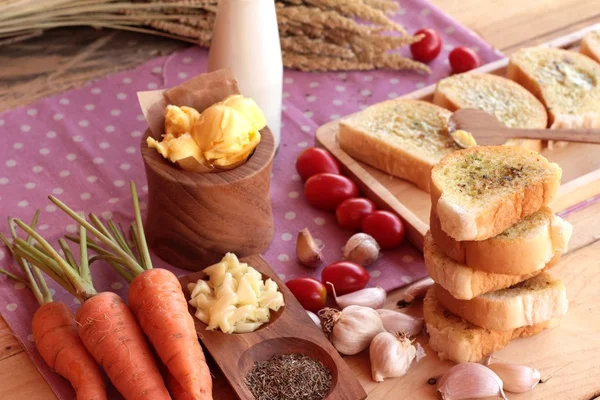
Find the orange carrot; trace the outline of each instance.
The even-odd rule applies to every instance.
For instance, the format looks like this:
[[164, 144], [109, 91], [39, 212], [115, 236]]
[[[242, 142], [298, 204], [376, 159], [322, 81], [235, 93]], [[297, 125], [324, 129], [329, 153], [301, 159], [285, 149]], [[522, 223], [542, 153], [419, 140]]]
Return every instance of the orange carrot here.
[[33, 333], [37, 349], [44, 360], [49, 367], [64, 377], [72, 384], [78, 400], [107, 400], [104, 378], [97, 363], [88, 352], [79, 338], [73, 312], [62, 302], [52, 302], [43, 305], [35, 313], [32, 322]]
[[185, 392], [177, 380], [170, 374], [168, 370], [164, 364], [160, 363], [159, 368], [164, 378], [170, 395], [173, 400], [193, 400], [192, 396]]
[[79, 334], [83, 342], [93, 356], [102, 366], [118, 391], [127, 399], [166, 399], [170, 398], [143, 334], [131, 311], [119, 296], [110, 292], [104, 292], [96, 295], [85, 302], [80, 308], [77, 314], [77, 320], [80, 325]]
[[94, 214], [90, 215], [91, 224], [57, 199], [51, 196], [51, 201], [94, 235], [105, 247], [83, 237], [71, 239], [80, 243], [89, 242], [90, 247], [99, 254], [92, 259], [102, 259], [108, 261], [115, 270], [131, 283], [128, 295], [129, 304], [141, 327], [159, 357], [182, 388], [193, 400], [212, 400], [212, 378], [196, 333], [193, 318], [188, 309], [188, 305], [179, 282], [174, 274], [164, 269], [152, 269], [152, 263], [146, 243], [135, 184], [131, 182], [135, 221], [130, 230], [139, 258], [137, 259], [124, 236], [111, 219], [108, 223], [108, 229]]
[[207, 364], [196, 333], [194, 323], [180, 284], [175, 275], [166, 269], [149, 269], [137, 276], [131, 283], [128, 293], [128, 299], [132, 310], [159, 357], [165, 364], [173, 378], [178, 382], [185, 393], [189, 394], [191, 399], [212, 399], [212, 382]]
[[[41, 306], [35, 313], [32, 320], [32, 327], [36, 348], [47, 365], [70, 382], [74, 389], [78, 400], [107, 400], [104, 377], [98, 365], [86, 349], [77, 333], [77, 326], [73, 313], [69, 307], [63, 303], [53, 301], [52, 295], [40, 271], [26, 260], [17, 255], [13, 246], [4, 235], [0, 233], [0, 238], [11, 252], [26, 278], [24, 280], [4, 270], [0, 270], [0, 272], [27, 285], [30, 289]], [[18, 238], [13, 221], [9, 218], [9, 226], [14, 239]], [[32, 227], [36, 225], [39, 214], [39, 209], [35, 214], [32, 223]], [[27, 239], [31, 242], [31, 238]]]
[[84, 346], [98, 363], [103, 367], [112, 383], [126, 400], [166, 400], [170, 398], [146, 340], [132, 312], [119, 296], [111, 292], [97, 293], [92, 283], [87, 256], [87, 247], [86, 230], [80, 226], [80, 236], [82, 240], [80, 263], [76, 262], [64, 240], [60, 242], [66, 257], [62, 258], [52, 246], [32, 228], [19, 220], [15, 220], [16, 224], [28, 234], [35, 239], [38, 245], [34, 246], [22, 239], [16, 237], [14, 248], [17, 254], [37, 266], [49, 275], [83, 303], [77, 314], [78, 333]]

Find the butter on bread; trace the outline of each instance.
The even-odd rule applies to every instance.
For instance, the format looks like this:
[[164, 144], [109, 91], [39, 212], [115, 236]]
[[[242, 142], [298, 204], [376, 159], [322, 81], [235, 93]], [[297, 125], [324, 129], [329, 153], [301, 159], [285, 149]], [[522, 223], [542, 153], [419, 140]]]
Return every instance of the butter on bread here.
[[566, 253], [572, 230], [571, 224], [555, 215], [548, 207], [544, 206], [538, 211], [522, 220], [495, 237], [480, 241], [456, 241], [446, 234], [441, 228], [440, 221], [436, 213], [432, 210], [430, 217], [430, 232], [437, 246], [444, 254], [457, 262], [471, 268], [485, 272], [512, 275], [522, 275], [541, 270], [554, 258]]
[[559, 256], [554, 257], [540, 270], [525, 274], [519, 275], [492, 273], [471, 268], [463, 264], [457, 262], [444, 254], [434, 240], [429, 231], [424, 238], [424, 246], [423, 250], [426, 268], [430, 277], [438, 284], [442, 286], [453, 296], [458, 299], [465, 300], [470, 300], [482, 294], [507, 288], [520, 282], [530, 278], [545, 270], [552, 268], [559, 260]]
[[423, 302], [423, 310], [427, 333], [429, 334], [429, 347], [437, 352], [441, 360], [450, 360], [457, 363], [470, 362], [480, 362], [487, 356], [507, 346], [511, 340], [521, 337], [525, 337], [537, 334], [554, 323], [554, 320], [539, 323], [529, 326], [506, 330], [490, 330], [479, 327], [453, 314], [447, 310], [438, 302], [435, 286], [428, 290]]
[[395, 99], [379, 103], [341, 120], [339, 124], [338, 142], [341, 148], [352, 157], [392, 175], [409, 181], [425, 191], [429, 191], [430, 173], [432, 168], [442, 157], [459, 149], [448, 134], [447, 123], [451, 113], [445, 109], [424, 101]]
[[587, 33], [582, 39], [580, 48], [580, 52], [586, 55], [594, 60], [600, 64], [600, 30], [596, 30]]
[[559, 186], [562, 172], [556, 163], [551, 163], [538, 153], [518, 147], [506, 146], [483, 146], [464, 149], [445, 156], [431, 171], [431, 193], [432, 207], [440, 219], [441, 228], [452, 238], [459, 241], [474, 240], [484, 240], [498, 235], [527, 216], [532, 214], [551, 201]]
[[545, 106], [548, 112], [550, 128], [600, 128], [600, 65], [585, 55], [576, 52], [553, 48], [535, 47], [521, 49], [512, 55], [507, 70], [507, 77], [520, 84], [536, 96]]
[[514, 285], [509, 288], [487, 293], [470, 300], [464, 300], [456, 299], [440, 285], [435, 285], [437, 299], [442, 306], [454, 314], [482, 328], [493, 330], [509, 330], [544, 322], [565, 315], [568, 309], [568, 303], [565, 284], [548, 273], [544, 272], [529, 279]]
[[[473, 108], [480, 109], [494, 116], [507, 127], [514, 128], [547, 128], [547, 115], [544, 105], [532, 94], [523, 87], [511, 80], [497, 75], [482, 73], [464, 73], [450, 76], [439, 81], [434, 94], [433, 103], [453, 111], [464, 108]], [[512, 139], [505, 144], [518, 146], [537, 151], [541, 151], [541, 140], [528, 140]]]

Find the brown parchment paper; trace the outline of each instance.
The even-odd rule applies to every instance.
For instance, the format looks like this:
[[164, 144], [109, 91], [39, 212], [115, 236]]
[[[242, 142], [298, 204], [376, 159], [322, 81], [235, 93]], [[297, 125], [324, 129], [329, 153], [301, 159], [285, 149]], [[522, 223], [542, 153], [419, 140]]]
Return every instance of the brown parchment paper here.
[[[164, 134], [165, 110], [167, 105], [187, 106], [202, 112], [207, 108], [233, 94], [240, 94], [237, 82], [230, 69], [222, 69], [216, 71], [199, 75], [186, 81], [179, 85], [169, 89], [138, 92], [137, 94], [141, 109], [154, 139], [160, 140]], [[245, 161], [223, 168], [213, 168], [205, 166], [192, 157], [187, 157], [174, 163], [184, 170], [203, 173], [235, 168]]]

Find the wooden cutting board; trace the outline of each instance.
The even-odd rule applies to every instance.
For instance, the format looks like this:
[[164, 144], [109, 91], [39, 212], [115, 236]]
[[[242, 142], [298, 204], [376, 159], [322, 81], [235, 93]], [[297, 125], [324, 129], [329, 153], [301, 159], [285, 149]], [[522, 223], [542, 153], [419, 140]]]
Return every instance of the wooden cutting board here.
[[[429, 215], [431, 206], [429, 194], [421, 190], [411, 183], [385, 173], [352, 158], [340, 148], [337, 139], [339, 119], [321, 126], [316, 132], [316, 144], [330, 151], [342, 164], [345, 174], [355, 181], [363, 193], [382, 208], [389, 209], [400, 215], [407, 223], [407, 237], [417, 248], [422, 249], [423, 238], [428, 228]], [[551, 161], [558, 163], [563, 171], [562, 184], [551, 206], [555, 212], [559, 212], [600, 193], [600, 145], [572, 143], [566, 147], [545, 150], [541, 153]], [[582, 36], [588, 31], [600, 28], [599, 24], [578, 31], [545, 44], [546, 46], [573, 49], [577, 48]], [[505, 59], [484, 66], [474, 71], [504, 75], [509, 60]], [[420, 90], [410, 93], [402, 98], [431, 101], [435, 90], [435, 85], [431, 85]]]

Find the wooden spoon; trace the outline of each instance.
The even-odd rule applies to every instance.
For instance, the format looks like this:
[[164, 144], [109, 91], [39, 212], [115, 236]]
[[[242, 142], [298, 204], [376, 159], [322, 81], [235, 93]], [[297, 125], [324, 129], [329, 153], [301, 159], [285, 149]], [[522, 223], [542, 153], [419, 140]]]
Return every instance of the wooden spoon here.
[[509, 128], [500, 122], [492, 115], [482, 110], [476, 109], [460, 109], [453, 113], [449, 121], [449, 132], [457, 144], [463, 148], [469, 146], [457, 135], [453, 135], [454, 131], [462, 130], [470, 133], [473, 137], [478, 145], [483, 146], [504, 144], [507, 140], [515, 138], [548, 140], [593, 143], [600, 143], [600, 129], [527, 129]]

